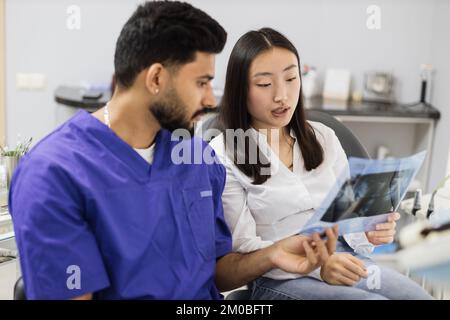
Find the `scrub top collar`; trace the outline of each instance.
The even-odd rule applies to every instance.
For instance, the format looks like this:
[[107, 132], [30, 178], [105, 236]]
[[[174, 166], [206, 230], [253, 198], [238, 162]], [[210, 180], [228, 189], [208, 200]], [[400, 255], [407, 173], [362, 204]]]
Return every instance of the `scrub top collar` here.
[[[96, 118], [84, 110], [80, 110], [74, 117], [76, 125], [91, 135], [95, 139], [96, 139], [114, 154], [117, 158], [128, 166], [129, 166], [136, 179], [143, 183], [147, 183], [151, 179], [156, 178], [152, 172], [158, 172], [157, 168], [161, 166], [165, 156], [166, 148], [171, 144], [165, 141], [170, 133], [163, 129], [159, 130], [155, 138], [155, 146], [153, 163], [151, 165], [146, 161], [129, 145], [123, 140], [112, 130]], [[103, 165], [108, 166], [108, 162]]]

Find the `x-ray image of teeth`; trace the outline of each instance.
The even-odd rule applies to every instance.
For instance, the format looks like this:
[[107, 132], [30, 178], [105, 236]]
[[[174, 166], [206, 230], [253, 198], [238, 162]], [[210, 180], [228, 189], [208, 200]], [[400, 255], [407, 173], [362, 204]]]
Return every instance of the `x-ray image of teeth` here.
[[400, 200], [402, 192], [407, 187], [406, 182], [411, 180], [414, 174], [414, 169], [389, 172], [375, 173], [364, 175], [359, 175], [344, 182], [337, 196], [324, 215], [321, 220], [323, 221], [330, 222], [352, 218], [372, 216], [394, 211]]
[[305, 234], [310, 234], [314, 232], [321, 232], [325, 228], [337, 223], [342, 234], [374, 230], [375, 224], [385, 222], [389, 212], [396, 211], [407, 191], [408, 187], [420, 168], [425, 157], [425, 152], [421, 152], [410, 157], [399, 159], [378, 160], [355, 158], [349, 158], [350, 177], [341, 177], [325, 199], [323, 203], [316, 211], [314, 215], [300, 233]]

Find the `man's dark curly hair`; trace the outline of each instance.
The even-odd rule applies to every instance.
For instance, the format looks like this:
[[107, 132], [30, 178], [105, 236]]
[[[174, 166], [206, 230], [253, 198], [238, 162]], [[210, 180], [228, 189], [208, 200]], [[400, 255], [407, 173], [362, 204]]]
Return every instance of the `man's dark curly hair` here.
[[124, 26], [117, 41], [114, 60], [115, 70], [115, 80], [121, 86], [127, 88], [131, 86], [140, 72], [154, 63], [161, 63], [166, 66], [177, 66], [194, 61], [196, 52], [217, 53], [221, 52], [225, 44], [227, 35], [225, 31], [220, 24], [205, 13], [189, 4], [176, 1], [152, 1], [140, 5]]

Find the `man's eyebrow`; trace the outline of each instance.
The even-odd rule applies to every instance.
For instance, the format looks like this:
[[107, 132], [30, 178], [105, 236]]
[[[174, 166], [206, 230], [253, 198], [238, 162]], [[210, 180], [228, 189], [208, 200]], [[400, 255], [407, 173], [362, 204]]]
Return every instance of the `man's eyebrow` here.
[[214, 76], [209, 74], [205, 74], [207, 75], [203, 75], [199, 77], [196, 78], [199, 80], [207, 80], [209, 81], [214, 79]]
[[[252, 77], [266, 76], [270, 76], [274, 74], [270, 72], [259, 72], [257, 73]], [[295, 68], [298, 66], [295, 64], [291, 64], [293, 65], [290, 65], [284, 69], [283, 68], [283, 72], [287, 71], [293, 68]]]

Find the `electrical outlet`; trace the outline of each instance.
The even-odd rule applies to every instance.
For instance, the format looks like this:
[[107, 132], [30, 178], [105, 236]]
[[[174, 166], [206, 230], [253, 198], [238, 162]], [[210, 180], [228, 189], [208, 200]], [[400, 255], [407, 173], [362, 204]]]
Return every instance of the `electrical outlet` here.
[[39, 74], [35, 73], [37, 74], [31, 74], [29, 75], [30, 81], [30, 89], [38, 90], [43, 89], [45, 88], [46, 82], [45, 75], [43, 74]]
[[16, 75], [16, 85], [17, 89], [26, 90], [40, 90], [45, 89], [46, 85], [46, 78], [44, 74], [34, 73], [19, 73], [17, 74]]
[[16, 85], [17, 89], [29, 89], [30, 84], [30, 80], [28, 76], [28, 74], [23, 73], [20, 73], [16, 74]]

